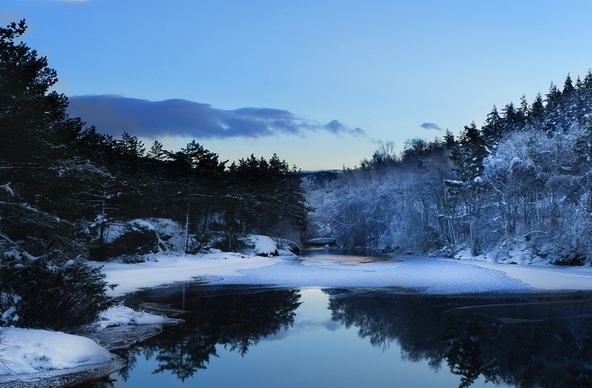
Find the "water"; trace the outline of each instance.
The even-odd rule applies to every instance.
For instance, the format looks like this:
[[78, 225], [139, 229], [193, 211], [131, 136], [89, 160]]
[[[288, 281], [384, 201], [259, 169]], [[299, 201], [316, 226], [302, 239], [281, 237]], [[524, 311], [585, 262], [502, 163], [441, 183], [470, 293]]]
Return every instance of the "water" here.
[[101, 382], [96, 386], [127, 387], [185, 387], [189, 386], [230, 387], [490, 387], [498, 386], [567, 387], [590, 386], [592, 379], [592, 295], [586, 294], [475, 296], [425, 296], [402, 293], [398, 290], [278, 289], [262, 289], [254, 287], [216, 287], [199, 284], [184, 284], [146, 291], [128, 296], [125, 303], [134, 307], [146, 302], [189, 312], [183, 314], [186, 324], [166, 328], [162, 334], [119, 354], [128, 361], [128, 367], [111, 376], [111, 383]]

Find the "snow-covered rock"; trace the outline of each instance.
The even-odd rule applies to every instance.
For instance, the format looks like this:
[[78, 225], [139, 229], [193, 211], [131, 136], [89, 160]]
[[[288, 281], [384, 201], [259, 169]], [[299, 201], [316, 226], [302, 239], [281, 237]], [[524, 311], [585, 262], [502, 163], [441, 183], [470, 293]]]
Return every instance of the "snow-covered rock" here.
[[122, 305], [114, 306], [101, 313], [97, 322], [94, 326], [99, 330], [103, 330], [109, 327], [131, 325], [147, 325], [162, 324], [170, 322], [172, 321], [164, 316], [152, 314], [145, 312], [137, 311]]
[[247, 246], [247, 250], [251, 251], [253, 255], [262, 256], [278, 256], [279, 254], [277, 246], [275, 242], [270, 237], [261, 235], [250, 235], [243, 239], [244, 242]]
[[306, 241], [306, 244], [311, 245], [317, 246], [334, 245], [336, 244], [336, 239], [334, 238], [314, 238]]
[[297, 243], [291, 240], [280, 238], [274, 238], [280, 255], [290, 254], [294, 255], [298, 255], [302, 254], [302, 247]]
[[[99, 218], [97, 221], [89, 226], [89, 232], [95, 241], [95, 248], [90, 252], [95, 258], [102, 259], [120, 256], [141, 255], [152, 253], [175, 251], [184, 251], [187, 237], [184, 228], [178, 223], [172, 220], [162, 218], [136, 219], [125, 222], [116, 221], [108, 222]], [[193, 246], [196, 242], [189, 236], [189, 246]]]
[[57, 332], [8, 327], [2, 329], [2, 341], [0, 345], [0, 376], [35, 373], [43, 371], [64, 369], [95, 364], [110, 362], [114, 356], [108, 351], [89, 338]]

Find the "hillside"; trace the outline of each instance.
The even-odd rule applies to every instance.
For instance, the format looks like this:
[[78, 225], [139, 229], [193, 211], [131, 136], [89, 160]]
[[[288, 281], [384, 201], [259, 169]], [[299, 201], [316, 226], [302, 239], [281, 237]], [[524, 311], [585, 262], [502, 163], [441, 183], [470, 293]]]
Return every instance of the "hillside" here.
[[543, 260], [562, 265], [583, 265], [592, 262], [592, 127], [592, 73], [574, 83], [568, 75], [562, 89], [552, 86], [544, 98], [539, 94], [530, 105], [524, 96], [518, 107], [510, 102], [499, 112], [495, 106], [480, 129], [473, 123], [456, 136], [448, 130], [444, 138], [431, 141], [411, 139], [401, 154], [396, 154], [388, 143], [375, 152], [371, 159], [362, 161], [360, 168], [345, 171], [327, 185], [317, 185], [310, 181], [306, 183], [308, 205], [315, 209], [309, 216], [312, 235], [335, 237], [344, 246], [369, 248], [387, 252], [433, 253], [452, 256], [466, 249], [473, 255], [485, 255], [492, 260], [520, 263]]

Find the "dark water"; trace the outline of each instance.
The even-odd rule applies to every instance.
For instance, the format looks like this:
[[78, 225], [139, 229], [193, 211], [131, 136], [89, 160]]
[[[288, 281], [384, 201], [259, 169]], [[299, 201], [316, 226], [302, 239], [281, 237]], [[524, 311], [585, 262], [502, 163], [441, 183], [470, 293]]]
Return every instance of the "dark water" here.
[[127, 387], [463, 387], [517, 386], [522, 387], [592, 387], [592, 295], [576, 294], [456, 297], [407, 295], [394, 290], [282, 289], [261, 289], [253, 287], [215, 287], [196, 284], [186, 284], [151, 290], [128, 296], [126, 303], [131, 306], [149, 303], [184, 311], [185, 324], [165, 328], [163, 333], [119, 354], [128, 361], [128, 366], [96, 386]]

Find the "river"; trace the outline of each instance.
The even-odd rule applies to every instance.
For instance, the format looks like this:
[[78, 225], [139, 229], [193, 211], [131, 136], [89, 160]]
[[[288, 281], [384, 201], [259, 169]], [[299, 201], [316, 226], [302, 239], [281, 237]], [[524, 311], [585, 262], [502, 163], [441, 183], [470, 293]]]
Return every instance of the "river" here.
[[589, 386], [592, 376], [591, 368], [592, 297], [589, 293], [508, 295], [436, 296], [417, 295], [398, 289], [275, 289], [246, 286], [216, 286], [185, 282], [126, 295], [125, 304], [136, 308], [151, 307], [169, 310], [185, 320], [184, 324], [165, 327], [162, 333], [118, 354], [127, 361], [127, 366], [107, 379], [95, 383], [95, 387], [179, 387], [183, 386], [236, 387], [510, 387], [518, 386], [551, 387]]

